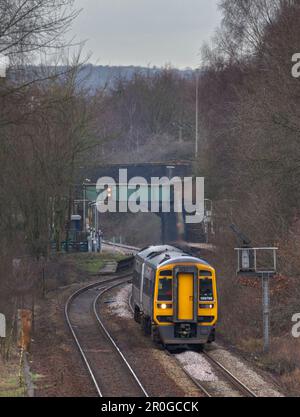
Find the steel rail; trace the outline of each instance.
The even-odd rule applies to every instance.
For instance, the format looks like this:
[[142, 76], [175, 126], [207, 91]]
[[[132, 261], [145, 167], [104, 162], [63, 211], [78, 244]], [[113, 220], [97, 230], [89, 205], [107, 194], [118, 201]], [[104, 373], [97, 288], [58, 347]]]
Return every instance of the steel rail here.
[[107, 241], [102, 241], [103, 244], [109, 246], [114, 247], [117, 249], [125, 250], [128, 254], [130, 254], [134, 255], [142, 249], [136, 247], [127, 245], [114, 243]]
[[199, 380], [198, 380], [187, 371], [182, 365], [178, 358], [177, 359], [174, 355], [167, 351], [167, 354], [175, 359], [178, 364], [183, 371], [192, 381], [197, 387], [198, 388], [202, 391], [205, 396], [211, 398], [212, 396], [201, 383]]
[[[211, 397], [211, 396], [208, 392], [197, 379], [196, 379], [185, 369], [184, 368], [180, 362], [176, 357], [166, 350], [166, 354], [171, 357], [174, 358], [180, 367], [184, 372], [192, 381], [196, 387], [200, 389], [206, 397]], [[130, 293], [129, 297], [128, 302], [130, 310], [134, 313], [134, 309], [133, 309], [131, 301], [132, 300], [132, 296]]]
[[[226, 374], [226, 378], [229, 379], [232, 384], [241, 391], [246, 394], [247, 397], [257, 397], [257, 395], [252, 391], [229, 371], [222, 365], [208, 354], [207, 352], [203, 352], [204, 356], [212, 363], [219, 368], [220, 368], [223, 374]], [[179, 360], [173, 355], [170, 352], [166, 351], [167, 354], [175, 359], [180, 367], [185, 373], [199, 389], [203, 392], [206, 397], [213, 397], [208, 391], [201, 383], [200, 381], [195, 378], [184, 368]], [[133, 314], [134, 312], [131, 301], [132, 300], [132, 296], [130, 293], [128, 303], [131, 310]]]
[[226, 368], [218, 361], [211, 356], [208, 352], [204, 351], [202, 353], [205, 358], [212, 364], [220, 370], [221, 372], [226, 378], [228, 380], [241, 392], [242, 392], [248, 397], [257, 397], [257, 395], [241, 381], [235, 376]]
[[70, 307], [75, 298], [76, 298], [83, 293], [91, 289], [100, 285], [104, 285], [119, 279], [125, 278], [130, 276], [132, 274], [128, 274], [124, 275], [111, 277], [109, 279], [100, 281], [81, 288], [70, 295], [65, 305], [64, 312], [66, 322], [72, 335], [81, 357], [86, 367], [94, 385], [97, 393], [99, 397], [103, 397], [102, 392], [93, 371], [89, 362], [86, 355], [83, 350], [80, 343], [70, 319], [69, 313]]
[[93, 310], [96, 318], [101, 328], [107, 337], [126, 365], [134, 379], [143, 393], [145, 397], [149, 397], [148, 393], [147, 392], [143, 386], [137, 375], [134, 371], [130, 364], [121, 350], [107, 329], [104, 324], [100, 317], [99, 313], [97, 311], [97, 305], [99, 301], [99, 300], [104, 294], [113, 289], [119, 286], [125, 284], [123, 283], [119, 283], [110, 286], [102, 291], [101, 292], [95, 299], [93, 305]]
[[[227, 369], [207, 352], [203, 351], [202, 353], [208, 361], [220, 370], [227, 380], [229, 380], [231, 384], [235, 386], [237, 389], [248, 397], [258, 397], [255, 393], [236, 377]], [[212, 397], [207, 390], [203, 387], [201, 383], [186, 371], [181, 365], [180, 361], [175, 357], [175, 359], [181, 367], [181, 368], [190, 378], [202, 391], [207, 397]], [[130, 295], [128, 303], [132, 312], [134, 312], [131, 301], [131, 295]], [[119, 244], [115, 246], [122, 247], [122, 246], [126, 247], [126, 245]], [[111, 247], [115, 245], [111, 243]], [[134, 248], [137, 250], [139, 248]], [[172, 355], [169, 352], [167, 353]]]

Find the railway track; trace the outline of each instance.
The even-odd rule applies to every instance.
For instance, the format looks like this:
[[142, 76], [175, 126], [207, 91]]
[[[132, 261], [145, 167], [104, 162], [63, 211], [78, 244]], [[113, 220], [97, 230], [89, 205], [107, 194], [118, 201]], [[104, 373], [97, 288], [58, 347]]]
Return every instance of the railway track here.
[[[207, 390], [202, 386], [200, 382], [196, 379], [188, 372], [182, 367], [178, 359], [175, 358], [180, 367], [188, 377], [193, 383], [196, 387], [198, 389], [202, 392], [205, 396], [210, 397], [210, 396]], [[131, 294], [128, 299], [128, 304], [131, 311], [134, 315], [134, 310], [132, 306], [131, 299]], [[167, 355], [171, 356], [169, 357], [175, 357], [172, 355], [166, 350]]]
[[104, 240], [103, 242], [103, 246], [114, 248], [117, 252], [127, 255], [134, 255], [139, 252], [140, 248], [139, 248], [132, 246], [121, 244], [114, 243], [107, 241]]
[[[224, 381], [220, 380], [220, 387], [218, 390], [218, 382], [215, 383], [213, 390], [210, 386], [210, 383], [203, 382], [197, 379], [186, 370], [182, 365], [179, 359], [175, 358], [179, 365], [183, 370], [193, 381], [206, 397], [215, 397], [219, 396], [222, 391], [222, 386], [225, 381], [228, 384], [233, 387], [233, 391], [239, 395], [237, 396], [248, 397], [257, 397], [257, 395], [241, 381], [219, 362], [212, 357], [208, 352], [204, 351], [198, 354], [203, 356], [212, 366], [216, 373], [221, 373]], [[174, 357], [175, 356], [168, 352], [168, 354]], [[218, 395], [215, 394], [218, 393]]]
[[89, 374], [97, 395], [101, 397], [114, 397], [118, 396], [143, 397], [148, 397], [147, 393], [139, 379], [103, 323], [97, 309], [97, 305], [102, 295], [117, 286], [126, 283], [131, 274], [123, 274], [114, 276], [100, 282], [89, 285], [73, 293], [69, 298], [65, 306], [65, 318], [81, 357], [86, 367]]
[[246, 397], [257, 397], [256, 393], [245, 385], [240, 379], [235, 376], [226, 368], [218, 361], [214, 358], [213, 358], [208, 352], [204, 351], [201, 353], [210, 364], [216, 369], [224, 375], [225, 379], [232, 385], [241, 393]]
[[220, 395], [221, 389], [222, 391], [221, 385], [225, 382], [231, 385], [237, 393], [244, 397], [257, 397], [256, 393], [249, 388], [240, 380], [235, 376], [226, 368], [219, 362], [211, 356], [208, 352], [204, 351], [198, 354], [203, 356], [212, 366], [216, 373], [221, 373], [223, 377], [223, 382], [221, 379], [220, 390], [216, 389], [217, 383], [213, 390], [209, 385], [209, 383], [203, 382], [197, 379], [189, 372], [183, 367], [179, 359], [172, 353], [166, 350], [167, 355], [174, 358], [185, 373], [201, 391], [205, 397], [214, 397], [218, 396], [214, 393], [217, 391]]
[[[212, 357], [208, 352], [204, 351], [198, 354], [203, 355], [208, 362], [218, 371], [222, 373], [227, 382], [231, 384], [236, 389], [245, 397], [257, 397], [257, 395], [227, 369], [219, 362]], [[167, 350], [166, 351], [167, 355], [174, 358], [178, 364], [185, 373], [192, 381], [197, 388], [207, 397], [215, 397], [210, 392], [209, 388], [205, 386], [205, 384], [198, 380], [193, 376], [184, 368], [179, 360], [172, 354]], [[128, 301], [129, 307], [133, 314], [134, 312], [131, 301], [131, 296], [130, 294]]]
[[[218, 373], [222, 375], [226, 383], [230, 384], [236, 391], [244, 397], [257, 397], [256, 393], [249, 388], [241, 381], [235, 376], [223, 365], [210, 355], [210, 353], [204, 351], [198, 354], [203, 355], [206, 360], [210, 363], [214, 370]], [[215, 396], [209, 388], [208, 385], [200, 381], [194, 377], [184, 368], [179, 360], [173, 355], [167, 351], [166, 351], [168, 355], [172, 356], [177, 361], [179, 365], [185, 373], [192, 381], [203, 394], [207, 397], [213, 397]], [[131, 302], [131, 295], [128, 300], [128, 303], [131, 310], [133, 313], [133, 308]], [[124, 246], [126, 251], [128, 248], [127, 246], [123, 245], [118, 244], [117, 246], [119, 250]], [[133, 251], [138, 251], [138, 248], [129, 247]], [[111, 243], [110, 246], [114, 246], [116, 245]]]
[[94, 299], [93, 308], [94, 313], [97, 320], [103, 331], [111, 343], [113, 347], [114, 347], [125, 364], [133, 377], [138, 386], [146, 398], [148, 395], [146, 391], [141, 382], [134, 371], [124, 355], [113, 338], [108, 330], [105, 326], [97, 310], [98, 310], [98, 303], [101, 297], [107, 292], [123, 284], [124, 283], [119, 283], [117, 284], [111, 285], [107, 288], [106, 288]]

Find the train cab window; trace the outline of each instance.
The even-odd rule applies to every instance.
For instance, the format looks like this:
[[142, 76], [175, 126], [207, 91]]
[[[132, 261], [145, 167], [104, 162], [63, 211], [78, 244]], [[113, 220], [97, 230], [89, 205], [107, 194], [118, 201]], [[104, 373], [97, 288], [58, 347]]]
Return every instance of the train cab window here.
[[160, 278], [158, 282], [158, 301], [172, 301], [172, 279], [168, 278]]
[[211, 271], [205, 270], [200, 270], [199, 272], [199, 276], [206, 277], [211, 277], [212, 275]]
[[159, 275], [163, 277], [172, 277], [173, 275], [173, 271], [171, 270], [162, 270], [164, 271], [160, 271]]
[[200, 301], [212, 301], [214, 300], [213, 291], [213, 281], [210, 279], [200, 279], [199, 283], [200, 283], [199, 297]]

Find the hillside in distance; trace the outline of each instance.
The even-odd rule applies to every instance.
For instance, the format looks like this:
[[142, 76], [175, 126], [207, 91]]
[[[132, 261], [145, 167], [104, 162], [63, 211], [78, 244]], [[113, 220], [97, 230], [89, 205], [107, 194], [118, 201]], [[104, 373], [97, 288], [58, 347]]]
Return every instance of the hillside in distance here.
[[[167, 67], [151, 67], [129, 66], [98, 66], [91, 64], [84, 64], [79, 69], [77, 77], [78, 85], [87, 89], [93, 94], [97, 90], [105, 88], [112, 88], [118, 80], [131, 80], [135, 74], [138, 74], [151, 77], [162, 72], [167, 68], [187, 79], [192, 78], [195, 73], [195, 70], [189, 68], [182, 70], [166, 66]], [[68, 69], [68, 66], [39, 66], [27, 65], [23, 66], [11, 67], [8, 71], [8, 77], [11, 81], [19, 83], [28, 82], [41, 80], [43, 83], [47, 77], [59, 75], [63, 80]]]
[[[163, 71], [164, 68], [154, 67], [125, 66], [96, 66], [91, 64], [83, 65], [79, 75], [79, 80], [83, 82], [86, 87], [94, 91], [100, 88], [108, 87], [112, 87], [119, 78], [123, 79], [128, 80], [132, 79], [133, 75], [137, 73], [150, 76]], [[188, 68], [184, 70], [172, 69], [172, 70], [188, 78], [192, 77], [194, 73], [194, 70]]]

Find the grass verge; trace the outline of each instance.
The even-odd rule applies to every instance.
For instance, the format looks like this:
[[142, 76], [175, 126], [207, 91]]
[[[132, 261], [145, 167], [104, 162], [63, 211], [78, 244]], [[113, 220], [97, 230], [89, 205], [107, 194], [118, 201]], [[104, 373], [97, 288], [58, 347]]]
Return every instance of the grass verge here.
[[23, 373], [22, 376], [22, 380], [20, 385], [19, 370], [19, 357], [16, 351], [11, 355], [11, 359], [7, 362], [0, 361], [0, 397], [26, 397], [26, 391], [23, 378]]
[[75, 263], [78, 268], [82, 271], [91, 274], [97, 274], [100, 270], [100, 269], [104, 267], [107, 262], [111, 261], [115, 261], [117, 262], [127, 257], [120, 254], [100, 253], [102, 254], [94, 253], [79, 253], [81, 254], [72, 255]]

